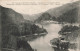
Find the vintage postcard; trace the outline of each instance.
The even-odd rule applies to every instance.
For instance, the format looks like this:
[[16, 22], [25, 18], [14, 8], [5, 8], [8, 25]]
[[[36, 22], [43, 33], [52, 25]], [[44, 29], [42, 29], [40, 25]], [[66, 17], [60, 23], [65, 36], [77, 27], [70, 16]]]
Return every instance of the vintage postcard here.
[[80, 51], [80, 0], [0, 0], [0, 51]]

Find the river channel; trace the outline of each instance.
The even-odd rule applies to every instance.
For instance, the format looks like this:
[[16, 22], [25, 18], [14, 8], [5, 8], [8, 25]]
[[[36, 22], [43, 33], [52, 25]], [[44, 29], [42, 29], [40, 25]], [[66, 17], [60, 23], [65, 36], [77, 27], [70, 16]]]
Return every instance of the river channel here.
[[62, 26], [59, 24], [50, 24], [46, 25], [43, 25], [43, 26], [48, 32], [49, 33], [45, 36], [40, 37], [34, 40], [35, 41], [30, 41], [29, 43], [33, 49], [37, 49], [37, 51], [54, 51], [54, 50], [50, 45], [50, 40], [54, 39], [52, 38], [57, 38], [59, 36], [58, 32], [59, 32]]

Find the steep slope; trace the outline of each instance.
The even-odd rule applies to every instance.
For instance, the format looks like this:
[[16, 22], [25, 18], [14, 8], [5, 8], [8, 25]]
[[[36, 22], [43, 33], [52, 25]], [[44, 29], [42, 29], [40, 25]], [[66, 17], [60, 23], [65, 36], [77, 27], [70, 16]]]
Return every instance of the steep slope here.
[[53, 18], [50, 14], [46, 12], [42, 14], [33, 22], [37, 23], [45, 21], [49, 21], [50, 20], [55, 21], [56, 17], [53, 16]]
[[33, 22], [43, 13], [39, 13], [39, 14], [27, 15], [29, 14], [22, 14], [24, 18], [25, 19]]
[[[4, 35], [5, 34], [11, 34], [14, 30], [14, 34], [17, 32], [19, 35], [19, 30], [18, 30], [21, 23], [24, 22], [24, 19], [22, 15], [9, 8], [5, 8], [0, 6], [1, 8], [1, 17], [2, 25], [1, 23], [2, 27], [2, 32], [3, 30], [2, 34]], [[17, 31], [16, 32], [16, 30], [17, 30]]]
[[18, 13], [11, 9], [7, 8], [1, 7], [2, 14], [1, 15], [3, 20], [4, 22], [4, 20], [9, 22], [9, 21], [13, 22], [17, 24], [18, 22], [18, 24], [23, 21], [24, 21], [24, 19], [22, 15]]
[[78, 18], [78, 8], [74, 8], [64, 13], [57, 18], [58, 23], [59, 22], [62, 22], [73, 23], [77, 22]]
[[[44, 33], [45, 31], [46, 30], [42, 28], [38, 28], [40, 27], [36, 25], [32, 22], [28, 20], [25, 20], [21, 14], [16, 12], [16, 11], [13, 10], [9, 8], [7, 8], [0, 6], [1, 12], [0, 10], [1, 17], [0, 15], [1, 21], [0, 19], [1, 24], [0, 22], [1, 27], [2, 39], [2, 48], [8, 48], [6, 47], [11, 48], [17, 48], [16, 44], [18, 37], [29, 35], [32, 35], [36, 33]], [[35, 27], [35, 28], [34, 29], [34, 27]], [[37, 30], [39, 31], [36, 31]], [[28, 51], [29, 51], [29, 50], [28, 49]]]
[[[47, 11], [39, 14], [36, 14], [35, 16], [30, 16], [29, 18], [31, 17], [32, 20], [34, 20], [34, 22], [40, 22], [42, 20], [46, 19], [46, 20], [52, 20], [52, 19], [57, 21], [59, 21], [57, 20], [58, 17], [68, 17], [67, 19], [71, 19], [71, 18], [74, 19], [73, 17], [76, 17], [77, 19], [78, 7], [79, 7], [79, 3], [80, 1], [77, 1], [72, 3], [68, 3], [56, 8], [53, 8], [46, 11]], [[46, 16], [43, 16], [43, 15], [46, 15]], [[46, 18], [46, 17], [49, 17], [49, 18]], [[37, 17], [36, 15], [38, 15]], [[50, 15], [50, 17], [48, 15]], [[47, 14], [44, 13], [47, 13]], [[47, 14], [49, 14], [47, 15]], [[71, 15], [73, 15], [71, 16]], [[52, 17], [54, 17], [52, 18]], [[65, 16], [66, 15], [66, 16]], [[34, 19], [35, 18], [35, 19]], [[61, 18], [62, 19], [62, 18]], [[64, 20], [65, 20], [65, 19]]]
[[47, 12], [52, 16], [58, 17], [66, 12], [75, 8], [78, 8], [79, 6], [80, 1], [75, 1], [77, 2], [69, 3], [65, 4], [59, 7], [51, 9], [50, 8]]
[[[0, 51], [1, 51], [1, 49], [2, 37], [1, 25], [1, 12], [0, 13]], [[1, 11], [1, 7], [0, 10]]]
[[[24, 20], [23, 16], [19, 13], [18, 13], [13, 10], [9, 8], [7, 8], [0, 6], [0, 10], [1, 8], [0, 12], [1, 16], [0, 15], [1, 21], [0, 19], [1, 24], [0, 22], [1, 28], [1, 30], [2, 34], [1, 32], [2, 36], [1, 35], [2, 42], [1, 40], [2, 44], [1, 43], [2, 51], [7, 51], [8, 49], [6, 48], [8, 48], [11, 49], [16, 49], [17, 47], [16, 43], [17, 45], [17, 39], [18, 37], [16, 36], [20, 34], [19, 28], [20, 26], [20, 24], [24, 22]], [[31, 48], [27, 51], [32, 51], [30, 50]], [[29, 47], [30, 47], [30, 45], [26, 46]], [[4, 48], [5, 48], [7, 49], [3, 49]]]

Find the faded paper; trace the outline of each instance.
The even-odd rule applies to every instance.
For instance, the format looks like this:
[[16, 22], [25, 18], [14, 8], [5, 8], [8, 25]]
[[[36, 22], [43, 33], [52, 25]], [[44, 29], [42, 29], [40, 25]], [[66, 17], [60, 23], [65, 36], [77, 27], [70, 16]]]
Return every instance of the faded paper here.
[[80, 49], [80, 37], [79, 39], [80, 35], [79, 33], [80, 27], [80, 12], [79, 14], [80, 9], [80, 5], [79, 0], [0, 0], [0, 49], [1, 49], [0, 51], [79, 51]]

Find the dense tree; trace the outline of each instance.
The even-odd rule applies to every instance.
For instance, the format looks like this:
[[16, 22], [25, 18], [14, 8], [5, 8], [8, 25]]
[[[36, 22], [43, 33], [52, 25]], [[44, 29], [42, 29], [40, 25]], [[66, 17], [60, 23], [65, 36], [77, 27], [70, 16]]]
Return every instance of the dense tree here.
[[66, 32], [74, 32], [74, 31], [79, 29], [79, 27], [70, 25], [71, 26], [67, 25], [63, 27], [59, 32], [59, 34], [62, 34]]
[[76, 16], [77, 18], [77, 10], [78, 12], [77, 8], [75, 8], [73, 9], [68, 11], [57, 18], [57, 21], [60, 22], [64, 22], [71, 23], [71, 24], [76, 22], [77, 20]]

